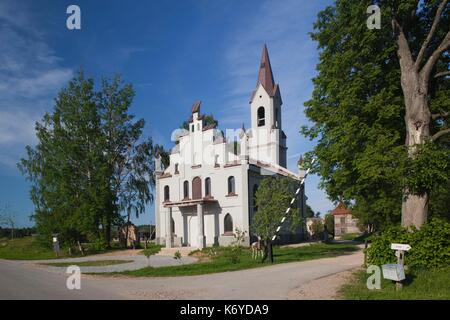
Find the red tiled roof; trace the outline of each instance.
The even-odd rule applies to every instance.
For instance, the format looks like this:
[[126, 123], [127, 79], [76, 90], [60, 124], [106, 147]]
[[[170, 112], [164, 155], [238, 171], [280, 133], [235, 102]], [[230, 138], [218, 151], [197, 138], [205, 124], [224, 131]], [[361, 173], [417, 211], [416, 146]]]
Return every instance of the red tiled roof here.
[[341, 202], [336, 208], [331, 211], [331, 214], [334, 215], [342, 215], [351, 214], [351, 210], [346, 207], [345, 204]]

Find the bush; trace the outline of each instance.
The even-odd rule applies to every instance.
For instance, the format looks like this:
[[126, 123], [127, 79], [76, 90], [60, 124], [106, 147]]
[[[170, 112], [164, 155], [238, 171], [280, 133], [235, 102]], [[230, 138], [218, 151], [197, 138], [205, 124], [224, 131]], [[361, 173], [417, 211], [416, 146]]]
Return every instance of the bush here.
[[410, 232], [401, 227], [392, 227], [387, 229], [380, 235], [372, 237], [372, 244], [367, 250], [367, 259], [368, 263], [378, 265], [389, 263], [393, 263], [397, 261], [394, 250], [390, 249], [391, 243], [399, 243], [410, 244], [412, 248], [405, 254], [405, 264], [411, 267], [426, 268], [432, 268], [450, 265], [450, 223], [442, 219], [434, 218], [423, 226], [420, 230], [414, 230]]
[[236, 227], [234, 236], [235, 238], [230, 247], [226, 249], [225, 254], [227, 258], [232, 264], [236, 264], [240, 262], [241, 256], [243, 249], [242, 244], [244, 240], [246, 232], [247, 231], [242, 231]]
[[90, 250], [94, 252], [101, 252], [106, 250], [107, 246], [107, 242], [101, 237], [96, 239], [95, 239], [93, 243], [90, 244]]

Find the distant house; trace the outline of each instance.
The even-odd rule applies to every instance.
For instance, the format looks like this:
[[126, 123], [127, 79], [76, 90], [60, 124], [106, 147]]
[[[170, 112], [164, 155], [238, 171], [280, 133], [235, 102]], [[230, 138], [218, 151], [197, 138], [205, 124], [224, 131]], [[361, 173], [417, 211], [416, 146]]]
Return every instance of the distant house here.
[[353, 218], [351, 210], [346, 207], [344, 203], [341, 202], [336, 208], [331, 211], [331, 212], [334, 217], [334, 227], [335, 237], [341, 236], [345, 234], [352, 233], [359, 233], [360, 231], [357, 225], [358, 219]]

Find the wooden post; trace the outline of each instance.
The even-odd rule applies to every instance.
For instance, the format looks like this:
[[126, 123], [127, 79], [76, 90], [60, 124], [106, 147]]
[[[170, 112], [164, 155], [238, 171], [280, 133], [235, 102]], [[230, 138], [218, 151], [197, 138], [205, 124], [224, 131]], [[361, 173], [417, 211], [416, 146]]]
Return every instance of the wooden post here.
[[[395, 253], [397, 253], [397, 262], [404, 270], [404, 251], [400, 250], [399, 250]], [[396, 289], [397, 291], [402, 290], [403, 286], [403, 285], [402, 281], [397, 281], [396, 284]]]

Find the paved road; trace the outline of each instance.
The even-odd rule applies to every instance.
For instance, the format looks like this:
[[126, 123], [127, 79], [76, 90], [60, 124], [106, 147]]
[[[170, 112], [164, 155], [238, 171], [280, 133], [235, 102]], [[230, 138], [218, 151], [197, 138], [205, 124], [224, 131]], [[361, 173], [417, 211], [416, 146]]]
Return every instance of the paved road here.
[[359, 252], [333, 258], [327, 258], [301, 262], [295, 262], [247, 270], [198, 276], [151, 278], [115, 278], [92, 276], [82, 276], [81, 290], [68, 290], [65, 285], [67, 275], [31, 265], [13, 261], [0, 260], [0, 299], [286, 299], [292, 296], [292, 291], [310, 281], [329, 275], [358, 267], [363, 263], [363, 253]]
[[[23, 264], [35, 264], [58, 263], [64, 263], [69, 262], [75, 265], [79, 262], [92, 261], [115, 260], [121, 260], [132, 261], [132, 262], [120, 264], [101, 266], [84, 266], [80, 267], [82, 273], [99, 273], [118, 272], [141, 269], [150, 266], [154, 267], [171, 266], [175, 266], [197, 262], [197, 259], [193, 257], [182, 257], [179, 259], [174, 259], [173, 256], [168, 256], [154, 255], [149, 258], [143, 255], [125, 255], [117, 254], [115, 255], [96, 255], [77, 258], [58, 259], [46, 260], [22, 261]], [[66, 267], [45, 266], [55, 272], [65, 273]]]

